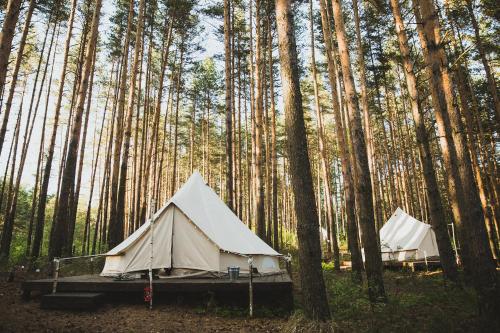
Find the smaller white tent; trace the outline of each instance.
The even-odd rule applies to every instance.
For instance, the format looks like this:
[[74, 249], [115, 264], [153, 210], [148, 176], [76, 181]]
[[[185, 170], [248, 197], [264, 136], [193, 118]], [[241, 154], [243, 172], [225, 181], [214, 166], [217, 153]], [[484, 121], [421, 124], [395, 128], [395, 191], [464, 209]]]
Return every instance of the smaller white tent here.
[[[114, 276], [122, 273], [137, 272], [149, 269], [151, 260], [151, 230], [153, 230], [153, 269], [170, 269], [172, 275], [183, 275], [204, 272], [227, 272], [227, 266], [240, 266], [240, 272], [248, 272], [248, 256], [253, 256], [253, 266], [261, 273], [273, 273], [280, 272], [278, 259], [281, 255], [269, 246], [250, 230], [224, 203], [218, 196], [205, 182], [199, 173], [195, 172], [170, 200], [145, 223], [120, 244], [106, 253], [106, 261], [101, 276]], [[153, 229], [150, 228], [153, 221]]]
[[409, 215], [400, 208], [398, 208], [391, 217], [380, 230], [380, 238], [382, 261], [395, 261], [422, 260], [432, 257], [438, 257], [439, 255], [435, 234], [431, 226], [428, 224], [421, 222]]

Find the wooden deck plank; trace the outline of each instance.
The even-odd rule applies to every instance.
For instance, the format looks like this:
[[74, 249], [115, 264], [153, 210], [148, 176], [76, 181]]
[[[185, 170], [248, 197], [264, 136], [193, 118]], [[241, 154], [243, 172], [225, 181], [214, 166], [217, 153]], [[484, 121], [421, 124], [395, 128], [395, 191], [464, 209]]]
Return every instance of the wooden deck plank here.
[[104, 293], [78, 293], [74, 292], [70, 293], [58, 293], [52, 294], [47, 294], [42, 297], [40, 305], [42, 309], [51, 309], [74, 310], [93, 310], [97, 308], [101, 304], [104, 297]]

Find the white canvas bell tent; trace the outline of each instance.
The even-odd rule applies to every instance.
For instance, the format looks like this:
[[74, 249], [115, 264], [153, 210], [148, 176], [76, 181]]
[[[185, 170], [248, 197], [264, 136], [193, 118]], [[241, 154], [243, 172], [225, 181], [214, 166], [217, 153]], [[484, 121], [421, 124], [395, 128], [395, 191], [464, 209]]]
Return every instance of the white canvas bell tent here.
[[224, 203], [218, 196], [205, 182], [199, 173], [195, 172], [170, 200], [146, 222], [125, 240], [107, 253], [102, 276], [114, 276], [118, 274], [149, 270], [151, 261], [151, 230], [153, 230], [153, 250], [152, 269], [171, 269], [171, 275], [176, 275], [192, 274], [198, 272], [227, 272], [227, 266], [239, 266], [242, 273], [248, 272], [248, 256], [253, 256], [253, 266], [261, 273], [275, 273], [280, 272], [278, 259], [281, 255], [269, 246], [249, 229], [244, 224]]
[[439, 254], [434, 231], [430, 225], [419, 221], [405, 212], [401, 208], [397, 208], [395, 212], [380, 230], [380, 238], [382, 261], [396, 261], [419, 260], [424, 260], [425, 258], [438, 257]]

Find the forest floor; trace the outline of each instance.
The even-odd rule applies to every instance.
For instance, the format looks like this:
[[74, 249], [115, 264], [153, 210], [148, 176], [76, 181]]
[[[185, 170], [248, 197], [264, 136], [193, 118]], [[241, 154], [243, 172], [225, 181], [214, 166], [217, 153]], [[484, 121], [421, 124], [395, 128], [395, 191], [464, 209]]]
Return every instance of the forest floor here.
[[[150, 312], [144, 304], [107, 304], [93, 312], [85, 312], [42, 310], [39, 305], [39, 299], [35, 298], [27, 302], [22, 300], [20, 286], [23, 276], [16, 276], [15, 282], [7, 283], [3, 276], [0, 285], [0, 332], [191, 332], [304, 332], [312, 330], [301, 320], [300, 309], [300, 290], [296, 290], [295, 300], [297, 311], [291, 315], [285, 315], [272, 309], [260, 309], [257, 318], [251, 319], [246, 318], [246, 309], [236, 309], [222, 306], [209, 309], [204, 306], [169, 304], [160, 304]], [[348, 272], [334, 273], [328, 265], [325, 269], [325, 278], [331, 310], [334, 318], [330, 326], [337, 332], [478, 332], [476, 304], [473, 293], [469, 290], [445, 284], [439, 272], [419, 273], [386, 271], [384, 275], [385, 284], [389, 300], [388, 304], [372, 306], [366, 297], [366, 285], [362, 288], [352, 283]], [[297, 287], [298, 275], [293, 277]]]

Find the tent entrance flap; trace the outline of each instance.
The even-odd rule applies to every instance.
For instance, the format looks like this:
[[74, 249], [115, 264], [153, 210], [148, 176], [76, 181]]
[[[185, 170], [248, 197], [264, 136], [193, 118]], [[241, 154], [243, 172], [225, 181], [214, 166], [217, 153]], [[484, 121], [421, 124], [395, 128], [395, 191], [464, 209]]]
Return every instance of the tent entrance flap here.
[[[148, 270], [150, 263], [150, 234], [151, 230], [149, 221], [129, 237], [134, 239], [123, 251], [118, 251], [119, 255], [108, 256], [103, 270], [101, 275], [106, 276], [113, 276], [121, 273]], [[171, 261], [173, 210], [169, 208], [156, 218], [154, 228], [155, 238], [153, 246], [153, 269], [166, 268], [171, 266]], [[113, 250], [107, 253], [114, 253]], [[122, 243], [116, 247], [121, 247]]]
[[182, 211], [173, 205], [171, 209], [173, 210], [173, 215], [172, 258], [172, 269], [193, 269], [207, 271], [218, 271], [219, 267], [219, 250], [217, 246], [206, 237]]

